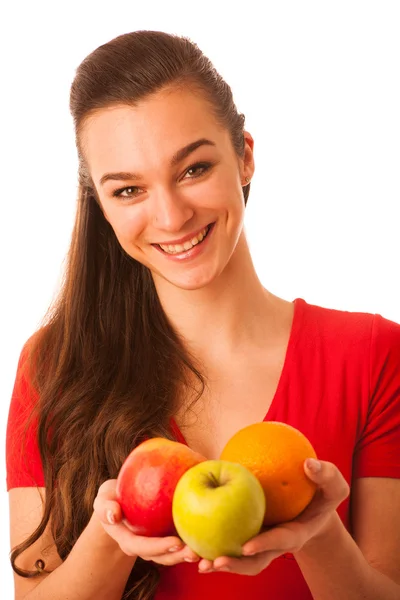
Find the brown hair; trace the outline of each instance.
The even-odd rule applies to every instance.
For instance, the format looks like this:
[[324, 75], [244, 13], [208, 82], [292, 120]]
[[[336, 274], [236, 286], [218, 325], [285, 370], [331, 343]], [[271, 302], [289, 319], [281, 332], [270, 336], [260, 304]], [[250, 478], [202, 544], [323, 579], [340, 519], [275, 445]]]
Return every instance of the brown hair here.
[[[116, 477], [126, 456], [145, 436], [163, 436], [174, 440], [169, 422], [174, 413], [177, 390], [190, 385], [200, 398], [206, 383], [199, 367], [168, 320], [160, 304], [150, 271], [123, 251], [97, 202], [95, 190], [85, 165], [79, 135], [85, 121], [94, 111], [115, 104], [132, 104], [166, 86], [188, 85], [208, 100], [218, 120], [230, 133], [233, 146], [240, 157], [244, 151], [244, 116], [237, 111], [230, 88], [197, 46], [187, 38], [154, 31], [138, 31], [122, 35], [101, 46], [84, 59], [78, 68], [71, 89], [70, 106], [75, 125], [80, 168], [77, 210], [62, 288], [42, 326], [32, 339], [30, 344], [31, 384], [37, 391], [38, 441], [45, 477], [46, 496], [43, 519], [36, 531], [23, 543], [12, 550], [11, 561], [14, 571], [23, 576], [35, 576], [45, 568], [41, 560], [36, 563], [37, 572], [22, 571], [14, 564], [18, 556], [41, 536], [49, 522], [59, 555], [65, 560], [93, 513], [93, 502], [102, 481]], [[149, 600], [154, 596], [159, 577], [158, 567], [153, 563], [137, 559], [126, 586], [124, 597]], [[246, 204], [250, 188], [248, 184], [242, 189]]]

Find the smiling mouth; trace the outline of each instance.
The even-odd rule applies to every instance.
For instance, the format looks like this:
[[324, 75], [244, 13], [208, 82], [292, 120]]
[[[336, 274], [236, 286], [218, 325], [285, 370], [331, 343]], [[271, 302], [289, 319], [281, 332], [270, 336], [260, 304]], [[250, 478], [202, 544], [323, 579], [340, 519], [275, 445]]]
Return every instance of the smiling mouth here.
[[212, 224], [210, 224], [190, 240], [187, 241], [182, 244], [176, 244], [166, 245], [154, 244], [163, 252], [169, 254], [177, 254], [191, 250], [195, 246], [201, 244], [207, 236], [211, 228]]

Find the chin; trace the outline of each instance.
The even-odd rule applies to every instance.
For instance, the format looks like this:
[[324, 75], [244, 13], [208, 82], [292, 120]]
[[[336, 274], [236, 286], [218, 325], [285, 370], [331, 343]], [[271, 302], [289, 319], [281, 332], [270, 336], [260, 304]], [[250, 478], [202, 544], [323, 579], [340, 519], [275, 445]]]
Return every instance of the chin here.
[[208, 265], [199, 266], [195, 269], [185, 269], [184, 267], [180, 273], [176, 272], [173, 268], [164, 271], [151, 269], [153, 278], [156, 286], [159, 290], [166, 289], [166, 284], [182, 290], [193, 291], [204, 289], [216, 282], [216, 281], [224, 269], [225, 265], [208, 264]]
[[176, 278], [170, 277], [162, 276], [162, 280], [163, 279], [175, 287], [183, 290], [192, 291], [203, 289], [210, 285], [216, 280], [216, 275], [212, 276], [211, 275], [207, 276], [202, 276], [186, 277]]

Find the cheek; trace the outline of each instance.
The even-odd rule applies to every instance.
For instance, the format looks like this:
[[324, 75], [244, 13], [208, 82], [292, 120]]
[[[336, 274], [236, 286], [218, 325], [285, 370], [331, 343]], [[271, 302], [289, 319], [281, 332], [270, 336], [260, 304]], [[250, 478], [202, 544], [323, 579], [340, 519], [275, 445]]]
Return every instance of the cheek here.
[[220, 205], [224, 204], [232, 209], [237, 207], [239, 210], [243, 201], [243, 191], [241, 185], [240, 178], [236, 174], [233, 168], [232, 169], [224, 171], [218, 181], [218, 184], [215, 190], [217, 196], [217, 200]]
[[203, 185], [195, 185], [189, 191], [186, 199], [199, 209], [209, 209], [219, 211], [234, 211], [241, 210], [241, 204], [244, 204], [242, 188], [237, 183], [236, 179], [232, 176], [232, 172], [220, 172], [218, 177], [212, 178]]
[[140, 237], [145, 227], [145, 218], [144, 211], [138, 209], [138, 207], [127, 207], [126, 209], [116, 210], [108, 214], [110, 224], [113, 229], [116, 236], [122, 246], [129, 244], [134, 244]]

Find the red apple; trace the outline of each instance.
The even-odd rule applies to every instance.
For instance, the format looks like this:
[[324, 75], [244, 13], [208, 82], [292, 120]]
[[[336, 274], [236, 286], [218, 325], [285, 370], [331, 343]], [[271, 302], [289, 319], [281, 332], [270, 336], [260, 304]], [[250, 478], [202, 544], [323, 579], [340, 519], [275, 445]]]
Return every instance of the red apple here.
[[136, 534], [152, 537], [159, 537], [176, 534], [176, 530], [174, 525], [172, 513], [172, 502], [175, 489], [180, 478], [188, 469], [207, 459], [184, 444], [163, 438], [151, 438], [138, 445], [129, 455], [124, 462], [118, 474], [116, 492], [118, 501], [121, 506], [122, 512]]

